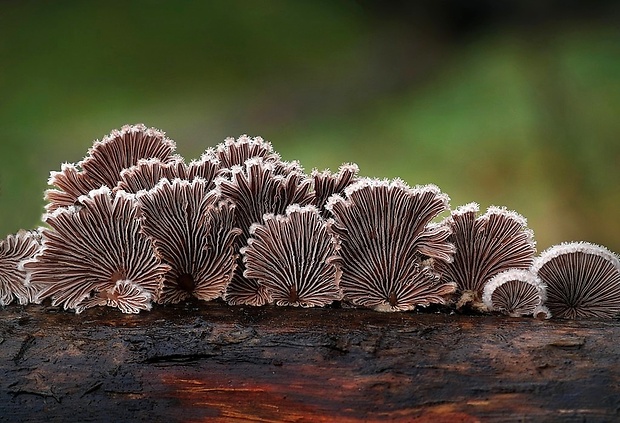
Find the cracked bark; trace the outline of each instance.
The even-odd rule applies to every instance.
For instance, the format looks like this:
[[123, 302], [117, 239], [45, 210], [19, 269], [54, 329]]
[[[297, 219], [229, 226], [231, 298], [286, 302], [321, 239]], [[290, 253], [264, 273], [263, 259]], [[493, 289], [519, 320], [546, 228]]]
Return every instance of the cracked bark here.
[[406, 313], [385, 313], [348, 309], [309, 309], [232, 307], [213, 302], [159, 307], [139, 315], [123, 315], [110, 308], [95, 308], [78, 315], [43, 306], [10, 306], [0, 311], [0, 421], [165, 421], [169, 422], [228, 421], [338, 421], [343, 422], [388, 421], [608, 421], [620, 418], [620, 351], [615, 340], [620, 339], [620, 321], [541, 321], [525, 318]]

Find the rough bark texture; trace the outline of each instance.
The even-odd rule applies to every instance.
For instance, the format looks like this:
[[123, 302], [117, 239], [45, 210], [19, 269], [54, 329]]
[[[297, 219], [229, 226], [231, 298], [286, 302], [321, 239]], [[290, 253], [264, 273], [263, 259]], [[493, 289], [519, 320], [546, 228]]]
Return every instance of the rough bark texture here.
[[620, 321], [572, 321], [437, 314], [387, 313], [348, 309], [310, 309], [233, 307], [214, 302], [160, 307], [139, 315], [123, 315], [109, 308], [90, 309], [78, 315], [43, 306], [10, 306], [0, 311], [0, 421], [114, 421], [217, 422], [240, 421], [268, 422], [375, 421], [432, 422], [517, 421], [614, 421], [620, 418]]

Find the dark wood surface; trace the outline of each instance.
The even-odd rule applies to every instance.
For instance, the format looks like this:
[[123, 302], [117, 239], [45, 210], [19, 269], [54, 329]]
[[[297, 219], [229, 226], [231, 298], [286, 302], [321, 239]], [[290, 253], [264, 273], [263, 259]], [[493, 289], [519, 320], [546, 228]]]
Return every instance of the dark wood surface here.
[[44, 306], [10, 306], [0, 310], [0, 421], [59, 422], [79, 421], [218, 422], [311, 422], [332, 421], [343, 422], [386, 421], [408, 422], [543, 421], [581, 422], [620, 421], [620, 321], [570, 321], [422, 313], [386, 313], [349, 309], [312, 309], [231, 307], [215, 302], [161, 307], [139, 315], [125, 315], [108, 308], [91, 309], [79, 315]]

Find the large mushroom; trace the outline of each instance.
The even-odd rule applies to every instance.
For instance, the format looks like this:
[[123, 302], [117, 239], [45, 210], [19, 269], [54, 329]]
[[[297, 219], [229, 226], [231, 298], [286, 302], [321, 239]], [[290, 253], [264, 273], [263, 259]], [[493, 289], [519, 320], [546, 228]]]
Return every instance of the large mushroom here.
[[448, 208], [449, 198], [433, 185], [411, 188], [398, 179], [392, 181], [364, 178], [345, 189], [345, 197], [337, 195], [332, 196], [325, 207], [334, 215], [329, 229], [339, 238], [342, 274], [340, 283], [345, 299], [356, 305], [373, 308], [380, 311], [392, 311], [409, 310], [434, 303], [445, 304], [445, 297], [456, 290], [454, 282], [442, 282], [431, 266], [434, 261], [451, 262], [454, 250], [448, 239], [451, 233], [449, 228], [431, 224], [431, 220]]
[[121, 191], [114, 196], [109, 188], [103, 187], [78, 198], [76, 206], [60, 208], [44, 216], [44, 222], [51, 227], [42, 229], [42, 247], [38, 254], [23, 264], [28, 274], [27, 282], [38, 288], [36, 302], [51, 297], [53, 305], [61, 305], [66, 309], [74, 309], [78, 314], [86, 308], [101, 305], [115, 306], [126, 312], [134, 312], [151, 309], [151, 300], [157, 300], [161, 290], [164, 276], [169, 269], [155, 254], [151, 241], [141, 233], [137, 207], [135, 199]]
[[618, 256], [604, 247], [586, 242], [571, 242], [552, 246], [540, 254], [532, 265], [532, 270], [547, 286], [547, 300], [546, 304], [555, 317], [571, 319], [595, 317], [596, 318], [612, 318], [620, 316], [620, 260]]
[[287, 208], [284, 215], [265, 214], [263, 224], [254, 224], [250, 229], [251, 238], [247, 241], [247, 246], [241, 249], [245, 266], [244, 276], [250, 280], [254, 279], [267, 290], [267, 294], [277, 305], [310, 307], [327, 305], [341, 298], [342, 294], [339, 288], [340, 270], [336, 256], [338, 245], [337, 240], [328, 232], [325, 220], [321, 218], [319, 210], [311, 205], [302, 207], [295, 203]]
[[164, 132], [153, 128], [148, 128], [142, 124], [124, 126], [119, 130], [114, 130], [100, 141], [96, 141], [89, 150], [87, 156], [77, 164], [64, 163], [59, 172], [54, 171], [50, 173], [48, 184], [57, 187], [45, 191], [46, 207], [47, 212], [52, 212], [60, 207], [68, 207], [76, 204], [79, 197], [103, 186], [113, 189], [120, 180], [121, 171], [137, 164], [140, 159], [156, 158], [165, 163], [180, 160], [173, 153], [176, 147], [174, 142], [166, 137]]

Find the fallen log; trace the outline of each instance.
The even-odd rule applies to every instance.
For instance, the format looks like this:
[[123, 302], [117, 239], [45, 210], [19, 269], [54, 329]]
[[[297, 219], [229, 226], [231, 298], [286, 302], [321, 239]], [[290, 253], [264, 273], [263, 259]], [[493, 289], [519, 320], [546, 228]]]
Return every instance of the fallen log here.
[[159, 307], [138, 315], [124, 315], [113, 309], [98, 307], [77, 315], [46, 306], [9, 306], [0, 311], [0, 421], [58, 422], [75, 421], [257, 422], [386, 421], [408, 422], [541, 421], [610, 421], [620, 419], [620, 322], [615, 320], [549, 320], [428, 313], [380, 313], [366, 310], [337, 308], [298, 309], [277, 307], [232, 307], [216, 302]]

